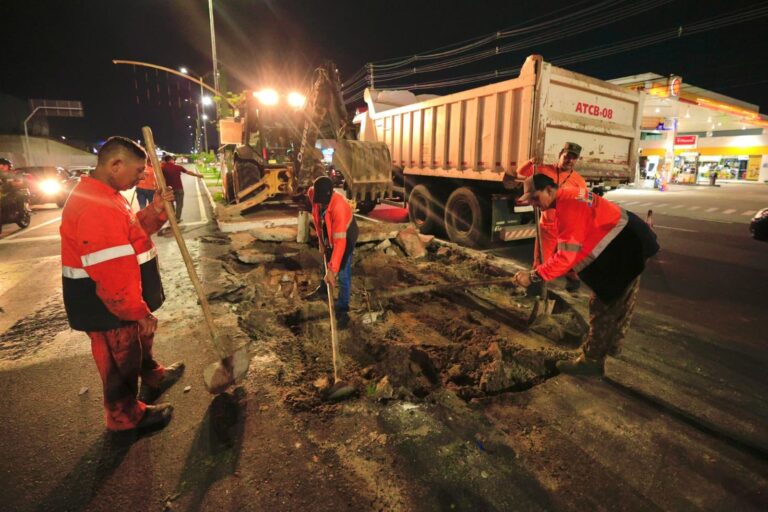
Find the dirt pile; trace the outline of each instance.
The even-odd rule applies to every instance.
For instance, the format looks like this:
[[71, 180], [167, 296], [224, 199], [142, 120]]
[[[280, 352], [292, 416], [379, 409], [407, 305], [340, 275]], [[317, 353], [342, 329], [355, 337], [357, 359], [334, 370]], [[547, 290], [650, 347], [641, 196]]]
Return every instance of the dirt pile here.
[[[352, 321], [347, 329], [340, 331], [343, 378], [356, 385], [360, 397], [373, 400], [427, 401], [435, 391], [448, 389], [465, 400], [506, 392], [527, 389], [553, 375], [555, 361], [571, 356], [584, 333], [583, 324], [562, 303], [555, 311], [554, 341], [529, 330], [527, 322], [533, 300], [509, 283], [462, 287], [456, 283], [510, 277], [506, 272], [462, 251], [407, 232], [403, 235], [387, 233], [381, 240], [371, 236], [355, 250], [351, 310]], [[255, 349], [265, 348], [278, 357], [274, 378], [285, 392], [284, 399], [296, 409], [333, 409], [334, 405], [321, 402], [320, 391], [331, 383], [330, 327], [327, 306], [323, 301], [310, 302], [304, 299], [321, 282], [322, 262], [315, 248], [290, 242], [274, 243], [254, 240], [244, 244], [240, 236], [238, 250], [222, 263], [228, 271], [224, 286], [211, 298], [231, 302], [243, 329], [252, 337]]]

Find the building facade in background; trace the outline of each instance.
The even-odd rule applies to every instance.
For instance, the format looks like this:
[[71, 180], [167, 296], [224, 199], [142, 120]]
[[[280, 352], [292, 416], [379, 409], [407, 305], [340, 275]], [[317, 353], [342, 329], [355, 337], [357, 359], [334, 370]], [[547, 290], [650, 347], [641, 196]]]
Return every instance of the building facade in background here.
[[670, 183], [708, 183], [713, 173], [720, 180], [746, 182], [768, 182], [768, 117], [759, 113], [759, 107], [721, 94], [684, 83], [681, 77], [675, 76], [666, 77], [651, 73], [609, 80], [616, 84], [647, 93], [641, 134], [638, 179], [658, 179]]

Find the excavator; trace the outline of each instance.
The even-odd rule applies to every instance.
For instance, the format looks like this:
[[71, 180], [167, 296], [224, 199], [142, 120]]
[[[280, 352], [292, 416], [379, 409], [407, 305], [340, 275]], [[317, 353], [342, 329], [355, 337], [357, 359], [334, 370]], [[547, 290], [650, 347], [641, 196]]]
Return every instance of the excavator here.
[[333, 62], [327, 62], [314, 70], [307, 96], [294, 92], [283, 95], [272, 89], [245, 92], [242, 96], [235, 117], [219, 122], [225, 168], [223, 175], [224, 195], [227, 205], [221, 208], [220, 215], [225, 218], [239, 216], [268, 200], [297, 201], [311, 185], [315, 178], [328, 173], [321, 151], [316, 146], [319, 140], [333, 151], [332, 167], [343, 176], [343, 186], [348, 198], [360, 212], [367, 213], [376, 205], [377, 201], [391, 194], [391, 158], [386, 144], [378, 142], [364, 142], [356, 140], [355, 127], [342, 102], [339, 72]]

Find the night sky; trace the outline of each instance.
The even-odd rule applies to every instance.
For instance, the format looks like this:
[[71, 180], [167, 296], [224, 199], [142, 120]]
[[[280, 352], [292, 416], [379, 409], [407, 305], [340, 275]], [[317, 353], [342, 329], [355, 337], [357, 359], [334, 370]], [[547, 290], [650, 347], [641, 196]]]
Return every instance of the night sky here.
[[[58, 1], [6, 0], [0, 5], [2, 78], [0, 92], [18, 97], [83, 100], [85, 119], [50, 119], [52, 135], [96, 141], [117, 133], [138, 139], [142, 124], [152, 125], [158, 143], [175, 151], [188, 151], [191, 146], [187, 115], [194, 117], [194, 108], [182, 99], [195, 99], [199, 94], [180, 80], [111, 63], [112, 59], [145, 61], [176, 69], [183, 65], [202, 75], [211, 71], [207, 0]], [[509, 28], [565, 16], [598, 3], [576, 0], [535, 2], [476, 0], [469, 1], [269, 0], [214, 0], [217, 44], [221, 71], [233, 91], [270, 85], [285, 90], [306, 86], [311, 69], [325, 59], [335, 60], [345, 80], [367, 62], [412, 55]], [[689, 83], [760, 105], [763, 112], [768, 111], [768, 16], [723, 28], [608, 57], [567, 65], [569, 69], [605, 79], [651, 71], [661, 74], [679, 74]], [[386, 86], [439, 80], [491, 70], [519, 67], [527, 55], [538, 52], [548, 59], [718, 16], [767, 2], [732, 0], [727, 2], [676, 0], [630, 18], [576, 35], [432, 74], [407, 77]], [[606, 10], [631, 8], [651, 2], [605, 1]], [[546, 36], [576, 25], [565, 17], [560, 26], [547, 30]], [[504, 45], [530, 36], [501, 40]], [[446, 93], [456, 88], [423, 92]]]

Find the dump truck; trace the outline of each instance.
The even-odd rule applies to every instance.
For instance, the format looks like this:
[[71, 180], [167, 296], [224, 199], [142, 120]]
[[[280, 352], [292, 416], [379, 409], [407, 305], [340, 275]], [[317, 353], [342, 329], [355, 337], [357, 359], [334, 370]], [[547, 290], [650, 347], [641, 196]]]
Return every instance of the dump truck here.
[[513, 240], [535, 236], [534, 217], [530, 205], [518, 203], [519, 183], [504, 176], [506, 171], [513, 175], [515, 170], [530, 158], [554, 164], [565, 142], [575, 142], [583, 147], [581, 158], [575, 167], [592, 187], [608, 188], [631, 182], [635, 175], [643, 102], [642, 94], [544, 62], [540, 55], [528, 56], [517, 78], [439, 97], [418, 97], [402, 92], [367, 89], [364, 93], [367, 110], [356, 115], [354, 121], [359, 127], [359, 141], [385, 142], [392, 156], [393, 193], [407, 205], [411, 221], [424, 233], [446, 232], [451, 241], [468, 246], [481, 246], [492, 240]]

